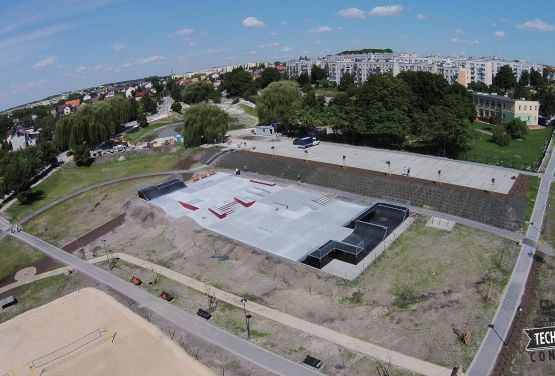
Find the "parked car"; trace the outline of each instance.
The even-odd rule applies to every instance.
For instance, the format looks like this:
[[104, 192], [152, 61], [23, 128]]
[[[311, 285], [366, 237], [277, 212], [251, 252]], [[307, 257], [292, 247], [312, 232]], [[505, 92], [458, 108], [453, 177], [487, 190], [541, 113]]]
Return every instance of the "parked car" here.
[[301, 138], [295, 138], [293, 141], [293, 145], [297, 145], [299, 141]]
[[319, 143], [319, 142], [316, 138], [310, 137], [305, 137], [298, 140], [296, 145], [300, 148], [306, 148], [320, 144]]

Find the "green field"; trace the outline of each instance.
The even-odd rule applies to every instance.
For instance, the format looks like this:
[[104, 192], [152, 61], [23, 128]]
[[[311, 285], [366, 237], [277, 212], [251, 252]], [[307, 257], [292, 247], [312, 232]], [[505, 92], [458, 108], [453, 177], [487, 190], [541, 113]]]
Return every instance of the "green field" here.
[[546, 241], [551, 247], [555, 247], [555, 185], [551, 185], [550, 194], [548, 200], [548, 208], [546, 209], [546, 213], [544, 225], [544, 230], [542, 234], [542, 239]]
[[548, 128], [530, 130], [523, 140], [512, 140], [510, 144], [505, 147], [501, 147], [491, 141], [491, 136], [484, 134], [478, 134], [476, 139], [472, 142], [470, 150], [459, 155], [459, 159], [482, 163], [497, 165], [524, 170], [532, 170], [540, 163], [540, 159], [546, 145], [549, 141], [553, 128], [547, 127]]
[[257, 117], [256, 109], [254, 108], [241, 103], [239, 105], [243, 110], [246, 114]]
[[189, 152], [183, 149], [183, 151], [166, 154], [142, 155], [134, 156], [130, 153], [125, 154], [125, 160], [121, 161], [116, 160], [104, 163], [94, 164], [89, 167], [77, 167], [72, 163], [67, 163], [33, 189], [37, 197], [32, 203], [25, 205], [16, 202], [6, 210], [6, 216], [12, 221], [18, 220], [45, 205], [76, 190], [98, 183], [122, 177], [157, 171], [172, 170], [180, 158]]
[[141, 140], [145, 136], [161, 128], [169, 126], [176, 126], [183, 125], [183, 121], [180, 119], [175, 120], [167, 121], [160, 121], [151, 123], [145, 128], [141, 128], [137, 131], [132, 133], [126, 133], [124, 137], [125, 140], [132, 143], [135, 143]]
[[525, 224], [527, 224], [531, 218], [537, 195], [541, 181], [539, 177], [535, 176], [534, 176], [530, 182], [526, 196], [527, 201], [528, 205], [527, 210], [525, 222]]
[[19, 270], [32, 264], [46, 257], [43, 253], [35, 250], [26, 244], [20, 242], [10, 237], [6, 237], [0, 241], [0, 280], [13, 274]]
[[38, 307], [48, 303], [77, 289], [83, 284], [82, 278], [75, 275], [69, 276], [63, 274], [42, 279], [22, 286], [15, 289], [4, 295], [12, 294], [18, 300], [17, 304], [0, 312], [0, 323], [7, 321], [12, 318], [27, 311]]

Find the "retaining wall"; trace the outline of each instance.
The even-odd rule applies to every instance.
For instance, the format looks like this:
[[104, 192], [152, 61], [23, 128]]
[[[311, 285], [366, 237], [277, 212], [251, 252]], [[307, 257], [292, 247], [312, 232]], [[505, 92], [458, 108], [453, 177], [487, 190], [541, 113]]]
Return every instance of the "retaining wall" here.
[[466, 218], [513, 231], [521, 230], [526, 215], [527, 203], [525, 196], [527, 185], [527, 176], [517, 175], [514, 187], [509, 194], [501, 194], [443, 183], [439, 184], [427, 180], [396, 175], [388, 176], [383, 173], [349, 167], [343, 168], [339, 165], [303, 160], [248, 151], [237, 151], [223, 155], [215, 161], [216, 165], [231, 169], [239, 169], [296, 181], [298, 177], [303, 182], [348, 192], [426, 208]]

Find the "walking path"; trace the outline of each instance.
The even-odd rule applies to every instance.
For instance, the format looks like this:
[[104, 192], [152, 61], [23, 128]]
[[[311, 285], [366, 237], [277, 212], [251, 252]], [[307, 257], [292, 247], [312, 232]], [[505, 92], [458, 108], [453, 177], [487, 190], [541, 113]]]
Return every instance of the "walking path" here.
[[541, 175], [541, 181], [530, 222], [536, 225], [529, 225], [522, 247], [503, 297], [492, 322], [493, 327], [488, 330], [475, 357], [468, 370], [468, 375], [475, 376], [489, 375], [492, 371], [503, 342], [499, 337], [506, 339], [520, 304], [535, 252], [536, 248], [529, 244], [537, 244], [540, 238], [542, 225], [547, 205], [552, 177], [555, 170], [555, 158], [551, 155], [545, 174]]
[[47, 255], [73, 268], [84, 275], [109, 287], [120, 294], [134, 301], [138, 305], [167, 320], [180, 329], [209, 342], [235, 355], [278, 375], [288, 376], [292, 375], [307, 376], [322, 375], [302, 364], [296, 363], [231, 334], [215, 326], [203, 319], [183, 311], [176, 307], [138, 287], [116, 276], [40, 239], [21, 231], [9, 235], [41, 251]]
[[46, 278], [62, 274], [67, 273], [69, 268], [67, 267], [59, 268], [39, 274], [33, 276], [24, 280], [18, 281], [0, 288], [0, 294], [5, 292], [27, 284]]
[[[450, 376], [451, 370], [417, 358], [411, 357], [347, 335], [265, 306], [249, 301], [246, 305], [246, 309], [261, 316], [323, 339], [349, 349], [394, 365], [398, 367], [410, 370], [419, 374], [433, 376]], [[243, 308], [242, 297], [227, 292], [159, 265], [150, 262], [124, 253], [114, 253], [113, 257], [118, 258], [147, 270], [151, 270], [172, 280], [203, 293], [209, 288], [216, 298], [232, 305]], [[87, 261], [92, 264], [106, 260], [106, 256], [102, 256]]]

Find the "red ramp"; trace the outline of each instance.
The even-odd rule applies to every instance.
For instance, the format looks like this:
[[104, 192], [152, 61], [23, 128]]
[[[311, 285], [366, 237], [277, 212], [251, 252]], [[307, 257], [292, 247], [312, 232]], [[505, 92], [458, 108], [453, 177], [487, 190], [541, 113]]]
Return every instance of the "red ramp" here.
[[183, 207], [190, 210], [195, 211], [199, 209], [199, 208], [195, 206], [184, 202], [178, 201], [181, 205]]
[[208, 208], [209, 211], [213, 214], [220, 219], [224, 219], [227, 215], [227, 213], [217, 208]]
[[245, 207], [249, 207], [253, 205], [253, 204], [257, 201], [243, 198], [234, 197], [234, 200], [241, 205]]

